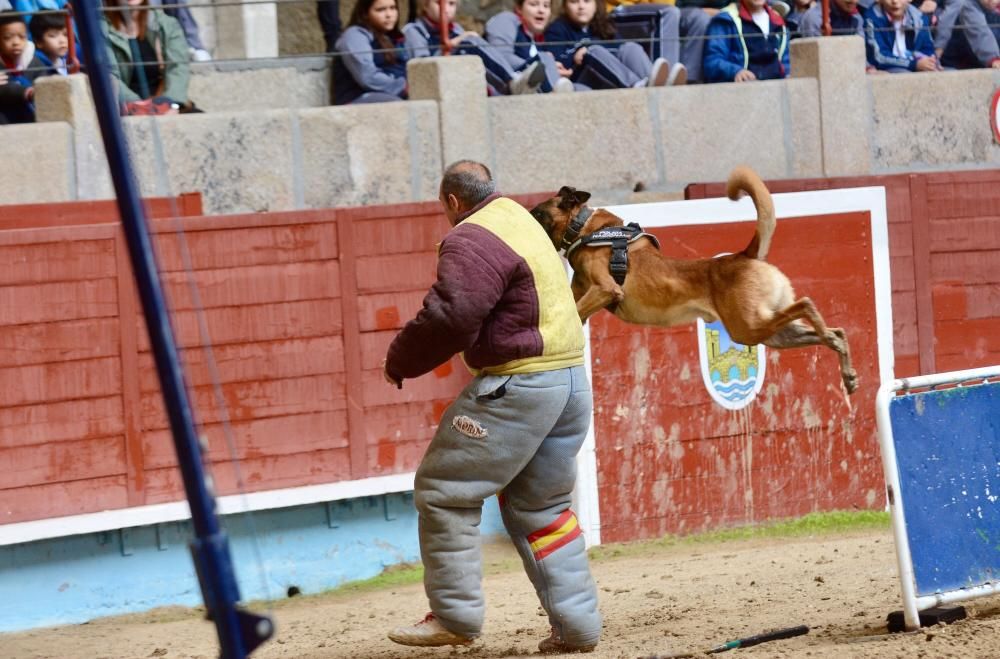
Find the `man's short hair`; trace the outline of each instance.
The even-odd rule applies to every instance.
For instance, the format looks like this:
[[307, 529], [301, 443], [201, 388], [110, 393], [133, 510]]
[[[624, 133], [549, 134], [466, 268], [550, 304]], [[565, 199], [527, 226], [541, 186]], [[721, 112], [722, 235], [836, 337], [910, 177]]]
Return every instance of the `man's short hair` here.
[[12, 9], [0, 11], [0, 26], [4, 26], [16, 23], [26, 23], [24, 16]]
[[460, 160], [448, 166], [442, 178], [441, 187], [442, 196], [454, 195], [466, 209], [472, 208], [494, 193], [496, 189], [491, 172], [484, 164], [470, 160]]
[[32, 40], [36, 45], [40, 44], [43, 37], [48, 30], [55, 30], [66, 29], [66, 13], [61, 12], [57, 14], [40, 14], [33, 17], [29, 25], [29, 29]]

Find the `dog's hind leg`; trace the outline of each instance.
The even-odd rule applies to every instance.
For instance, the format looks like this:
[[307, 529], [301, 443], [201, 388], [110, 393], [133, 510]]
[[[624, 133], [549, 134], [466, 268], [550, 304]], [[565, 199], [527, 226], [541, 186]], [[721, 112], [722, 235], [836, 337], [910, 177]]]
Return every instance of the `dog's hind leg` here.
[[[858, 386], [858, 377], [851, 364], [849, 347], [844, 330], [840, 328], [828, 328], [815, 306], [809, 298], [801, 298], [785, 309], [779, 312], [761, 326], [748, 328], [746, 333], [732, 338], [742, 343], [749, 345], [760, 343], [779, 349], [823, 344], [838, 353], [841, 374], [844, 385], [849, 394], [855, 392]], [[795, 322], [801, 319], [811, 324], [815, 331]]]

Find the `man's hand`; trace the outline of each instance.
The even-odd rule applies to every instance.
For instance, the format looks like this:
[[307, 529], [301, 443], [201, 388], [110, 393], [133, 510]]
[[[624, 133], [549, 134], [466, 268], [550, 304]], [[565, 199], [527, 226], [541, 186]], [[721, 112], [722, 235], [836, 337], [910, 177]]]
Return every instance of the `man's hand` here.
[[991, 64], [991, 68], [996, 69], [1000, 69], [1000, 58], [996, 59], [994, 59]]
[[936, 71], [938, 70], [937, 59], [931, 55], [926, 57], [923, 57], [917, 60], [916, 66], [916, 70], [921, 72]]
[[581, 47], [574, 52], [573, 59], [574, 63], [578, 66], [582, 65], [583, 58], [584, 58], [587, 52], [587, 47]]
[[741, 82], [752, 81], [756, 80], [756, 76], [751, 70], [744, 69], [737, 73], [734, 79], [735, 82]]
[[[572, 76], [574, 70], [566, 67], [562, 63], [557, 61], [556, 64], [557, 71], [560, 76], [568, 78]], [[997, 62], [1000, 62], [998, 59]]]
[[396, 380], [393, 376], [388, 373], [386, 366], [386, 362], [384, 359], [382, 363], [383, 369], [383, 375], [386, 382], [392, 385], [396, 386], [397, 389], [402, 389], [402, 380]]

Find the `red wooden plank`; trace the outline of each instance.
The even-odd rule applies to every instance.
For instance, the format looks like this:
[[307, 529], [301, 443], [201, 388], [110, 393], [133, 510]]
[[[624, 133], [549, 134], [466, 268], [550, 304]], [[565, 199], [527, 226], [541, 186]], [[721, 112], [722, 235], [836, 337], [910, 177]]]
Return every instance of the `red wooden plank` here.
[[357, 296], [360, 332], [368, 332], [378, 330], [400, 330], [404, 324], [414, 317], [422, 307], [422, 302], [426, 294], [426, 290], [416, 291]]
[[934, 253], [990, 250], [995, 251], [1000, 250], [1000, 215], [985, 215], [980, 217], [942, 219], [932, 218], [930, 234], [931, 240], [931, 249]]
[[86, 318], [112, 317], [117, 315], [117, 301], [116, 280], [104, 279], [0, 287], [0, 326], [45, 322], [65, 321]]
[[917, 355], [919, 350], [915, 293], [911, 292], [895, 292], [892, 296], [894, 347], [897, 353]]
[[932, 283], [960, 280], [968, 284], [1000, 284], [1000, 251], [974, 251], [967, 252], [933, 253], [930, 260], [930, 274]]
[[383, 218], [355, 221], [351, 235], [359, 256], [398, 254], [407, 254], [413, 252], [436, 251], [436, 246], [444, 237], [451, 228], [438, 205], [431, 213], [401, 218]]
[[425, 293], [436, 280], [436, 272], [437, 256], [436, 252], [410, 253], [404, 260], [397, 255], [361, 257], [357, 259], [357, 284], [359, 293], [387, 293], [420, 291]]
[[18, 406], [0, 406], [0, 448], [6, 448], [104, 437], [124, 434], [122, 400], [120, 396], [108, 397]]
[[[116, 270], [113, 240], [66, 240], [59, 242], [42, 242], [20, 245], [0, 245], [0, 286], [23, 284], [32, 285], [47, 282], [72, 282], [82, 280], [110, 278], [116, 276]], [[29, 231], [10, 233], [28, 239], [34, 232]], [[65, 230], [58, 230], [55, 234], [70, 233]]]
[[977, 349], [971, 352], [956, 354], [938, 354], [937, 362], [942, 373], [952, 371], [994, 366], [1000, 365], [1000, 350], [994, 351]]
[[[328, 229], [327, 222], [284, 226], [239, 226], [201, 231], [188, 231], [183, 234], [184, 241], [167, 227], [153, 238], [161, 272], [186, 271], [181, 246], [186, 244], [193, 270], [199, 270], [329, 260], [338, 258], [336, 234]], [[223, 218], [213, 217], [214, 226], [218, 228]]]
[[991, 317], [978, 319], [946, 320], [939, 321], [936, 325], [938, 341], [936, 345], [937, 355], [956, 354], [966, 354], [972, 359], [977, 360], [982, 359], [989, 352], [1000, 352], [1000, 317]]
[[60, 442], [0, 449], [0, 473], [4, 474], [0, 482], [0, 489], [9, 489], [49, 483], [78, 480], [86, 478], [98, 478], [126, 473], [124, 439], [120, 436], [102, 438]]
[[124, 508], [127, 504], [125, 481], [125, 475], [100, 478], [91, 478], [70, 482], [51, 483], [22, 488], [3, 490], [0, 499], [0, 519], [5, 523], [11, 523]]
[[[240, 468], [248, 492], [312, 485], [350, 479], [348, 448], [317, 451], [306, 454], [283, 455], [251, 458], [241, 461]], [[147, 498], [149, 503], [161, 503], [183, 499], [183, 490], [180, 472], [175, 468], [149, 470]], [[213, 464], [211, 470], [218, 495], [240, 494], [232, 463], [227, 461]]]
[[[105, 223], [121, 223], [116, 200], [88, 200], [84, 201], [50, 202], [35, 204], [0, 205], [0, 230]], [[143, 200], [147, 215], [151, 217], [171, 217], [175, 215], [198, 215], [202, 213], [201, 193], [196, 192], [181, 193], [177, 198], [148, 198]]]
[[[172, 310], [177, 311], [201, 308], [207, 309], [211, 308], [335, 298], [340, 296], [339, 269], [337, 261], [314, 261], [310, 262], [195, 271], [166, 273], [162, 278]], [[197, 289], [199, 305], [192, 299], [191, 286], [192, 281]]]
[[419, 465], [429, 443], [427, 440], [419, 441], [393, 442], [388, 441], [379, 443], [368, 452], [368, 472], [372, 475], [385, 475], [415, 471]]
[[930, 224], [927, 199], [928, 195], [926, 177], [914, 174], [910, 179], [911, 209], [911, 223], [913, 246], [913, 265], [918, 347], [921, 373], [927, 374], [936, 373], [934, 357], [935, 331], [933, 305], [931, 296], [930, 275]]
[[[328, 449], [348, 447], [347, 420], [344, 411], [305, 414], [234, 422], [230, 428], [237, 455], [240, 460], [272, 455], [305, 454]], [[176, 465], [176, 457], [169, 429], [144, 432], [143, 443], [147, 469], [156, 469]], [[207, 438], [209, 445], [209, 460], [215, 462], [227, 462], [231, 456], [224, 425], [220, 424], [208, 424], [199, 428], [199, 434]]]
[[[322, 337], [212, 346], [211, 352], [220, 383], [241, 382], [271, 379], [281, 379], [330, 373], [340, 373], [344, 372], [342, 339], [338, 336]], [[200, 386], [214, 383], [205, 352], [201, 347], [191, 347], [181, 352], [181, 361], [184, 367], [186, 381], [189, 386]], [[151, 353], [140, 354], [139, 364], [140, 384], [142, 392], [160, 391]]]
[[79, 320], [57, 323], [46, 323], [11, 326], [0, 326], [0, 368], [26, 365], [79, 360], [117, 355], [119, 351], [119, 326], [117, 318]]
[[915, 291], [914, 268], [914, 260], [912, 256], [894, 256], [890, 258], [890, 269], [891, 289], [893, 293], [904, 291]]
[[981, 172], [977, 180], [970, 177], [959, 180], [946, 181], [940, 178], [928, 178], [928, 210], [931, 216], [937, 218], [949, 218], [974, 217], [1000, 214], [1000, 172], [994, 170], [990, 172]]
[[[128, 502], [130, 506], [142, 505], [144, 501], [145, 475], [140, 429], [139, 410], [140, 402], [137, 329], [134, 322], [123, 322], [121, 326], [120, 336], [122, 397], [122, 406], [124, 411], [126, 476]], [[116, 238], [118, 319], [131, 319], [137, 316], [138, 309], [137, 292], [127, 244], [122, 233]]]
[[[325, 301], [312, 301], [255, 305], [243, 307], [227, 307], [205, 310], [204, 315], [210, 336], [211, 345], [216, 346], [230, 344], [325, 336], [341, 333], [341, 308], [338, 300], [330, 299]], [[199, 332], [198, 311], [180, 311], [170, 315], [179, 347], [193, 347], [203, 345]], [[149, 349], [148, 335], [142, 318], [137, 318], [140, 350], [145, 351]]]
[[366, 436], [365, 440], [369, 447], [369, 459], [372, 454], [371, 448], [389, 443], [405, 443], [410, 441], [427, 442], [432, 438], [443, 414], [455, 396], [450, 396], [441, 399], [400, 404], [371, 407], [366, 408]]
[[[208, 424], [222, 421], [227, 417], [235, 421], [347, 409], [344, 373], [336, 373], [275, 380], [228, 383], [219, 384], [225, 408], [221, 411], [217, 405], [216, 386], [211, 384], [189, 388], [189, 394], [198, 422]], [[141, 423], [144, 430], [164, 429], [169, 427], [160, 391], [142, 394], [141, 403]]]
[[121, 393], [119, 358], [113, 357], [52, 364], [26, 366], [17, 368], [0, 369], [0, 407], [21, 405], [44, 402], [55, 402], [65, 400], [101, 397]]
[[996, 317], [1000, 308], [1000, 287], [991, 284], [983, 285], [971, 285], [967, 286], [960, 283], [936, 284], [933, 289], [936, 319], [949, 320], [966, 318], [971, 319], [978, 319]]
[[[358, 286], [357, 270], [358, 248], [356, 218], [346, 213], [338, 219], [336, 229], [341, 250], [340, 264], [343, 272], [342, 277], [343, 294], [341, 299], [342, 309], [345, 369], [348, 382], [359, 383], [362, 378], [361, 344], [357, 302]], [[359, 479], [367, 476], [367, 447], [364, 441], [366, 420], [363, 412], [366, 402], [363, 388], [351, 386], [346, 389], [348, 430], [351, 441], [349, 449], [351, 478]]]

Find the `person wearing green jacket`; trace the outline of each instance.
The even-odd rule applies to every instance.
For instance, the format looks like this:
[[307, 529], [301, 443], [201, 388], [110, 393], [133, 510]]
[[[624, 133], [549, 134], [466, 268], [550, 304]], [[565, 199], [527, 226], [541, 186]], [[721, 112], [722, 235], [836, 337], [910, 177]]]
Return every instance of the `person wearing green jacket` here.
[[[173, 111], [190, 110], [193, 106], [188, 96], [190, 73], [188, 48], [183, 31], [178, 21], [158, 9], [151, 9], [145, 0], [118, 0], [120, 8], [104, 13], [102, 24], [107, 40], [112, 74], [118, 82], [119, 99], [124, 104], [150, 99], [170, 101]], [[117, 0], [107, 0], [111, 4]]]

